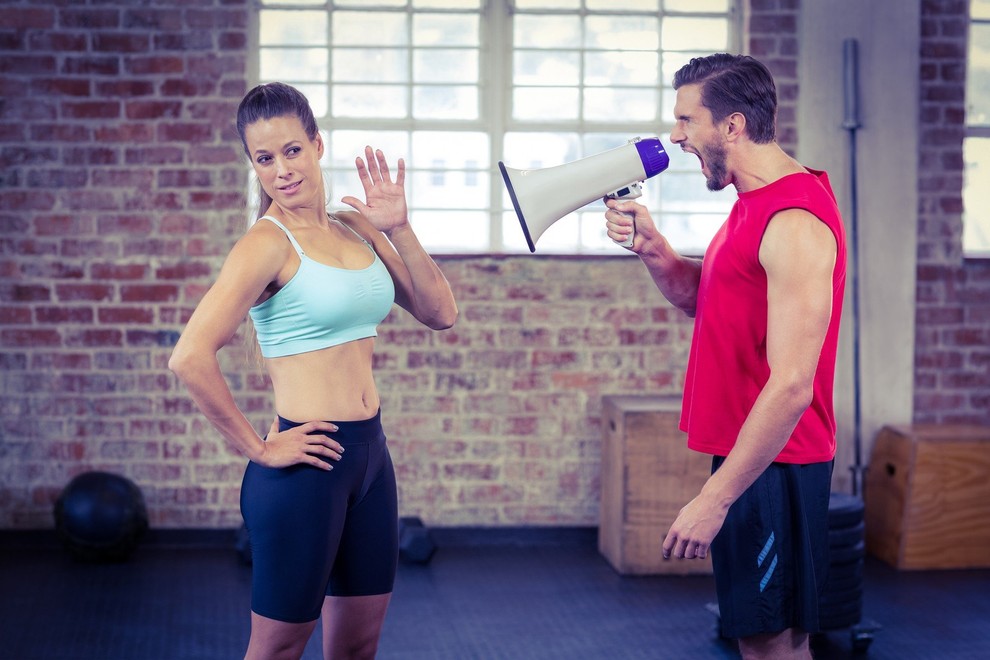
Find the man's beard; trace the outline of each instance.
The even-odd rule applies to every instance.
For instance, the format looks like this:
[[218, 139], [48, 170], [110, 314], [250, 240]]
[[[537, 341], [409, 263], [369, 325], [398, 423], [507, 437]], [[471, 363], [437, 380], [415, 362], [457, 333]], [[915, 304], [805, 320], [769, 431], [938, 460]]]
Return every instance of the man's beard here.
[[707, 178], [707, 186], [710, 191], [719, 191], [723, 189], [728, 185], [726, 161], [727, 159], [726, 151], [722, 143], [713, 141], [705, 146], [701, 151], [705, 163], [709, 170], [709, 175]]

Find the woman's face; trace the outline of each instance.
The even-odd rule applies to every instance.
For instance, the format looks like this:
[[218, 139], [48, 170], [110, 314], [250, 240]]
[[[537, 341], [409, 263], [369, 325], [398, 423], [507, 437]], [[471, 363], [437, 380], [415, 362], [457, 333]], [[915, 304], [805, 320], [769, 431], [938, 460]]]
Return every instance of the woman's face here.
[[323, 178], [319, 162], [324, 150], [322, 139], [318, 132], [313, 140], [309, 139], [299, 119], [294, 116], [283, 116], [265, 120], [260, 120], [245, 127], [245, 141], [254, 169], [263, 189], [280, 207], [288, 209], [315, 207], [321, 208], [325, 207]]

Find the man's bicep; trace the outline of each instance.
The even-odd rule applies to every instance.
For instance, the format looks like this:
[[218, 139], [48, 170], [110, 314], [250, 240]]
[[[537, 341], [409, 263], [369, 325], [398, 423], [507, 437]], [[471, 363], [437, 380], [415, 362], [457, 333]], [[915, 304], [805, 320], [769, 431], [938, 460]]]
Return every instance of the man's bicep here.
[[833, 275], [837, 251], [835, 238], [828, 226], [810, 213], [801, 209], [790, 209], [776, 214], [769, 224], [760, 247], [760, 260], [767, 274], [768, 288], [768, 360], [772, 369], [784, 368], [794, 371], [794, 377], [813, 377], [831, 318], [833, 289]]

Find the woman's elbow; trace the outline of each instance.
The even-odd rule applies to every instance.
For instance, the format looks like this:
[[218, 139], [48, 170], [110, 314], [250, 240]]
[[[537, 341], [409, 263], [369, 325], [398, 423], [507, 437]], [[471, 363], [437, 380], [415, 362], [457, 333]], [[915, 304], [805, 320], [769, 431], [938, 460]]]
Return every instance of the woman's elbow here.
[[169, 370], [178, 377], [182, 379], [188, 363], [183, 352], [176, 347], [170, 355], [167, 365]]
[[432, 330], [442, 331], [453, 327], [458, 317], [459, 312], [455, 304], [451, 304], [449, 308], [441, 311], [435, 315], [428, 325]]
[[180, 338], [179, 342], [174, 347], [167, 364], [169, 370], [181, 380], [185, 382], [189, 377], [193, 368], [197, 361], [194, 357], [193, 353], [185, 343]]

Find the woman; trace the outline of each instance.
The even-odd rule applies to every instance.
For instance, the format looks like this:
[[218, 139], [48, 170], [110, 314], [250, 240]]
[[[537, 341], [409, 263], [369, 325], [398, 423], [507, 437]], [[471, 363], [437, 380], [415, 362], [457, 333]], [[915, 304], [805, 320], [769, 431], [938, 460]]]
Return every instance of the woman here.
[[[408, 222], [404, 190], [405, 165], [400, 158], [394, 183], [382, 152], [366, 147], [365, 160], [355, 159], [367, 202], [346, 196], [341, 201], [357, 210], [328, 215], [320, 159], [325, 148], [306, 97], [288, 85], [273, 82], [251, 89], [238, 108], [237, 129], [261, 186], [260, 218], [232, 248], [218, 278], [197, 307], [170, 357], [169, 368], [186, 384], [195, 402], [223, 437], [250, 458], [241, 489], [241, 507], [252, 544], [252, 625], [246, 658], [299, 658], [322, 613], [325, 659], [374, 657], [394, 580], [398, 551], [395, 479], [380, 422], [379, 398], [371, 371], [376, 327], [396, 302], [426, 326], [437, 330], [451, 327], [458, 313], [448, 281], [420, 244]], [[237, 407], [218, 365], [217, 352], [229, 341], [248, 312], [252, 318], [274, 391], [277, 417], [263, 440]]]

